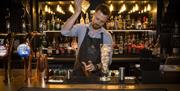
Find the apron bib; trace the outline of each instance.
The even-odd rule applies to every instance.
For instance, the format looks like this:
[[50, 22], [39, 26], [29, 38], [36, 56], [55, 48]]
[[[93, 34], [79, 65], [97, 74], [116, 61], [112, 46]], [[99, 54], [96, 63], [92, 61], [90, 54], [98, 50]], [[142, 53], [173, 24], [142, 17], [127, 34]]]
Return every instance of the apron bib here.
[[85, 36], [83, 41], [80, 47], [79, 52], [77, 56], [76, 62], [75, 62], [73, 71], [73, 75], [75, 76], [86, 77], [101, 76], [101, 70], [98, 70], [90, 72], [84, 70], [84, 65], [82, 63], [83, 61], [87, 63], [88, 63], [89, 60], [91, 60], [93, 64], [97, 64], [101, 62], [101, 53], [100, 48], [101, 50], [100, 44], [104, 43], [103, 42], [103, 33], [101, 33], [101, 38], [92, 38], [88, 35], [89, 31], [89, 29], [87, 28]]

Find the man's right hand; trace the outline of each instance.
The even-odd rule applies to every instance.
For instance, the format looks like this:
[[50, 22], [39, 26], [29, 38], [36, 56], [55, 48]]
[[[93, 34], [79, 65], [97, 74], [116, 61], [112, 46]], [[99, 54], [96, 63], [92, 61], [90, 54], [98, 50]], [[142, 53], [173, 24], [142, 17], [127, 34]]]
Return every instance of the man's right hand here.
[[75, 13], [79, 13], [78, 12], [80, 13], [82, 9], [81, 5], [83, 0], [74, 0], [75, 8]]

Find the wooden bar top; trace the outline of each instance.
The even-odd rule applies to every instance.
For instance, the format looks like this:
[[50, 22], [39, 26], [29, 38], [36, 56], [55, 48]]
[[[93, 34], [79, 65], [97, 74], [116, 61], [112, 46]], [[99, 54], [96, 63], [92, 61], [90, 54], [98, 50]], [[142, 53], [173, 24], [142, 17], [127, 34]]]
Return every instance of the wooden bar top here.
[[30, 83], [32, 84], [27, 84], [24, 79], [24, 76], [23, 69], [20, 69], [12, 70], [13, 75], [11, 84], [6, 84], [3, 82], [4, 78], [4, 73], [3, 69], [0, 69], [0, 91], [107, 91], [105, 90], [112, 91], [167, 91], [180, 91], [180, 84], [163, 83], [147, 84], [140, 83], [136, 84], [101, 84], [90, 84], [86, 83], [76, 84], [67, 83], [57, 84], [59, 83], [53, 84], [49, 83], [42, 85], [41, 83], [34, 79], [35, 80]]

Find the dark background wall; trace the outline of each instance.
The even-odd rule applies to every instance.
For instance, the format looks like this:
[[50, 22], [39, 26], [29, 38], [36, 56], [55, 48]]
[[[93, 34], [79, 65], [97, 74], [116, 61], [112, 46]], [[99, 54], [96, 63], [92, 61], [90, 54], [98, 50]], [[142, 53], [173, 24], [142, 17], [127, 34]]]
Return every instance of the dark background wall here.
[[160, 40], [161, 48], [166, 52], [164, 53], [169, 54], [171, 55], [172, 53], [173, 48], [180, 48], [180, 44], [178, 40], [179, 40], [180, 36], [179, 33], [180, 35], [180, 14], [179, 12], [180, 0], [157, 0], [158, 2], [158, 26], [157, 24], [158, 28], [158, 34], [160, 34]]

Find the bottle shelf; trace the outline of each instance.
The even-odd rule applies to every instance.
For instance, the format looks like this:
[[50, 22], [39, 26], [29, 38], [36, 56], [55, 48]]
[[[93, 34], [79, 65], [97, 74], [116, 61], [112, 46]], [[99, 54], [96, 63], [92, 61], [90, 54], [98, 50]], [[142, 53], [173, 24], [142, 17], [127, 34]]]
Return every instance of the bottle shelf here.
[[[108, 30], [106, 31], [113, 32], [151, 32], [156, 33], [156, 30]], [[45, 33], [52, 33], [50, 32], [54, 33], [52, 32], [56, 33], [57, 32], [58, 33], [62, 31], [51, 30], [53, 31], [42, 31]]]
[[62, 31], [58, 30], [60, 31], [53, 30], [51, 31], [43, 31], [43, 33], [60, 33]]
[[154, 32], [155, 33], [157, 31], [153, 30], [108, 30], [106, 31], [115, 32]]

